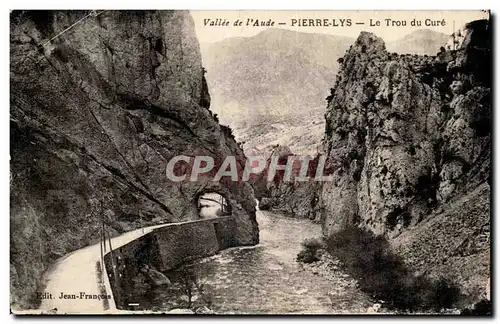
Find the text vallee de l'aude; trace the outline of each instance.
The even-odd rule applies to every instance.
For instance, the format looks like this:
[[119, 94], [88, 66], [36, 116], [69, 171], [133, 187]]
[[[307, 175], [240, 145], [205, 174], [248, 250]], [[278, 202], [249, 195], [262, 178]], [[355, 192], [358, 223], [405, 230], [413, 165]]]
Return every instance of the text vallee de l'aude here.
[[443, 27], [447, 25], [446, 20], [442, 19], [437, 20], [428, 18], [420, 19], [413, 18], [409, 20], [405, 19], [398, 19], [388, 18], [380, 19], [370, 18], [366, 21], [359, 21], [348, 18], [310, 18], [302, 17], [300, 18], [292, 18], [288, 21], [282, 22], [278, 22], [271, 18], [264, 19], [260, 18], [251, 18], [231, 20], [223, 18], [205, 18], [203, 24], [206, 27], [274, 27], [277, 25], [287, 25], [293, 27], [349, 27], [359, 25], [363, 25], [371, 27], [403, 27], [408, 26], [419, 27], [423, 26], [430, 27]]

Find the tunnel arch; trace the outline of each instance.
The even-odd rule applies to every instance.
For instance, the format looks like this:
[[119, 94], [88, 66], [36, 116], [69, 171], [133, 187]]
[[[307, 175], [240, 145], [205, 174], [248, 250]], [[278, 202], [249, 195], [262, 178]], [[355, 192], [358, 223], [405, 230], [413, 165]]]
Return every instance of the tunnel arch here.
[[232, 216], [232, 207], [226, 195], [214, 190], [206, 190], [197, 195], [195, 200], [199, 218], [202, 219]]

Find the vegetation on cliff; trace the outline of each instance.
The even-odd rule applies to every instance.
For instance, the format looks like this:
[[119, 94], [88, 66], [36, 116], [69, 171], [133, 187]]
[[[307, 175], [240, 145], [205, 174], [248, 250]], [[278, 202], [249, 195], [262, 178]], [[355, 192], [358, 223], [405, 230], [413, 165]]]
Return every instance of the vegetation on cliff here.
[[422, 311], [440, 312], [444, 309], [460, 306], [463, 297], [457, 284], [443, 277], [439, 277], [435, 279], [430, 278], [424, 274], [418, 274], [406, 265], [402, 257], [393, 252], [387, 239], [382, 236], [376, 236], [371, 231], [355, 227], [348, 227], [330, 236], [326, 241], [326, 250], [333, 256], [339, 259], [346, 272], [357, 280], [359, 288], [375, 300], [382, 300], [386, 308], [407, 312]]

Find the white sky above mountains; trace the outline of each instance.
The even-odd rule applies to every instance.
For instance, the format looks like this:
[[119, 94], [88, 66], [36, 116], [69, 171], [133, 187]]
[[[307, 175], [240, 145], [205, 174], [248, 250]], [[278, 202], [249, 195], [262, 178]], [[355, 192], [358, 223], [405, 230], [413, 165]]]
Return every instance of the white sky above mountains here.
[[[488, 17], [488, 13], [483, 11], [475, 10], [464, 11], [454, 10], [441, 11], [437, 10], [429, 11], [346, 11], [296, 11], [292, 10], [286, 11], [201, 11], [191, 10], [191, 14], [195, 22], [197, 35], [201, 43], [214, 43], [230, 37], [251, 37], [270, 27], [236, 27], [232, 25], [237, 18], [245, 22], [249, 19], [258, 19], [265, 22], [270, 18], [276, 22], [273, 27], [302, 32], [319, 33], [351, 37], [356, 38], [361, 31], [369, 31], [382, 38], [387, 42], [396, 40], [419, 29], [429, 29], [450, 35], [455, 31], [462, 28], [467, 22]], [[351, 26], [337, 27], [330, 26], [300, 27], [291, 27], [291, 19], [327, 19], [331, 22], [334, 18], [339, 26], [342, 20], [351, 18]], [[229, 26], [204, 26], [205, 18], [214, 21], [218, 19], [225, 19], [229, 20]], [[386, 27], [386, 17], [395, 20], [403, 20], [407, 22], [406, 26]], [[425, 19], [436, 21], [445, 20], [446, 26], [425, 26]], [[422, 26], [411, 26], [410, 22], [414, 18], [422, 21]], [[380, 21], [380, 26], [370, 27], [370, 19]], [[287, 25], [278, 25], [279, 21]], [[363, 25], [355, 23], [364, 23]]]

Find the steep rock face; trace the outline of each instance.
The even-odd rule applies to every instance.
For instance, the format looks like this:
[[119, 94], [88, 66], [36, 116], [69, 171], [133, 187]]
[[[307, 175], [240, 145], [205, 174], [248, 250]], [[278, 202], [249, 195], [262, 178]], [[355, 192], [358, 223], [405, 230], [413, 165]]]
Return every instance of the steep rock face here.
[[[327, 109], [325, 137], [325, 145], [335, 180], [323, 186], [320, 203], [323, 208], [322, 221], [324, 233], [328, 235], [343, 227], [356, 224], [369, 228], [375, 232], [393, 238], [404, 233], [415, 246], [421, 245], [424, 250], [432, 245], [438, 254], [418, 255], [410, 250], [403, 253], [409, 261], [418, 259], [421, 266], [431, 258], [435, 264], [447, 259], [457, 251], [436, 244], [436, 240], [450, 240], [455, 248], [479, 233], [489, 222], [489, 189], [491, 129], [491, 86], [489, 76], [490, 49], [488, 20], [469, 24], [469, 33], [462, 48], [456, 51], [439, 53], [436, 58], [413, 55], [392, 55], [387, 52], [383, 41], [372, 34], [363, 32], [345, 56]], [[489, 250], [486, 244], [481, 249], [470, 252], [483, 260], [480, 271], [483, 285], [486, 279]], [[480, 213], [471, 220], [461, 216], [456, 204], [474, 205], [476, 202]], [[435, 236], [433, 243], [418, 234], [424, 221], [434, 224], [428, 235]], [[481, 185], [482, 200], [473, 199], [475, 190]], [[461, 262], [468, 262], [456, 257], [451, 264], [462, 270]], [[471, 231], [453, 231], [461, 225]], [[436, 230], [438, 225], [448, 230]], [[448, 229], [448, 222], [455, 224]]]
[[236, 155], [239, 161], [245, 158], [230, 131], [221, 127], [208, 108], [210, 98], [203, 75], [199, 46], [195, 35], [193, 21], [186, 11], [107, 11], [90, 14], [82, 11], [16, 11], [11, 14], [11, 260], [12, 304], [24, 308], [36, 305], [33, 294], [42, 288], [41, 274], [54, 260], [71, 251], [97, 241], [102, 216], [113, 234], [152, 224], [198, 219], [197, 198], [206, 191], [217, 191], [228, 199], [237, 222], [235, 237], [238, 244], [257, 244], [258, 228], [255, 218], [255, 203], [250, 185], [225, 181], [218, 183], [206, 180], [180, 183], [169, 182], [165, 174], [167, 162], [174, 156], [202, 154], [221, 159], [228, 155]]
[[268, 197], [263, 197], [260, 201], [259, 208], [284, 213], [291, 216], [301, 218], [307, 218], [316, 221], [318, 216], [316, 209], [318, 201], [318, 191], [321, 185], [317, 182], [312, 181], [310, 182], [294, 182], [274, 184], [276, 183], [270, 183], [268, 187]]
[[[322, 183], [313, 180], [316, 160], [312, 157], [308, 165], [309, 169], [307, 176], [311, 178], [309, 181], [296, 181], [295, 177], [299, 175], [301, 164], [299, 160], [299, 156], [294, 155], [288, 147], [277, 145], [272, 151], [267, 161], [267, 169], [256, 177], [251, 182], [257, 199], [259, 199], [259, 208], [262, 210], [271, 210], [277, 212], [286, 214], [293, 217], [314, 219], [315, 221], [318, 214], [317, 207], [319, 199], [318, 193]], [[290, 181], [283, 181], [284, 171], [277, 171], [273, 181], [267, 181], [267, 172], [273, 156], [279, 156], [279, 165], [285, 165], [289, 156], [296, 157]]]

